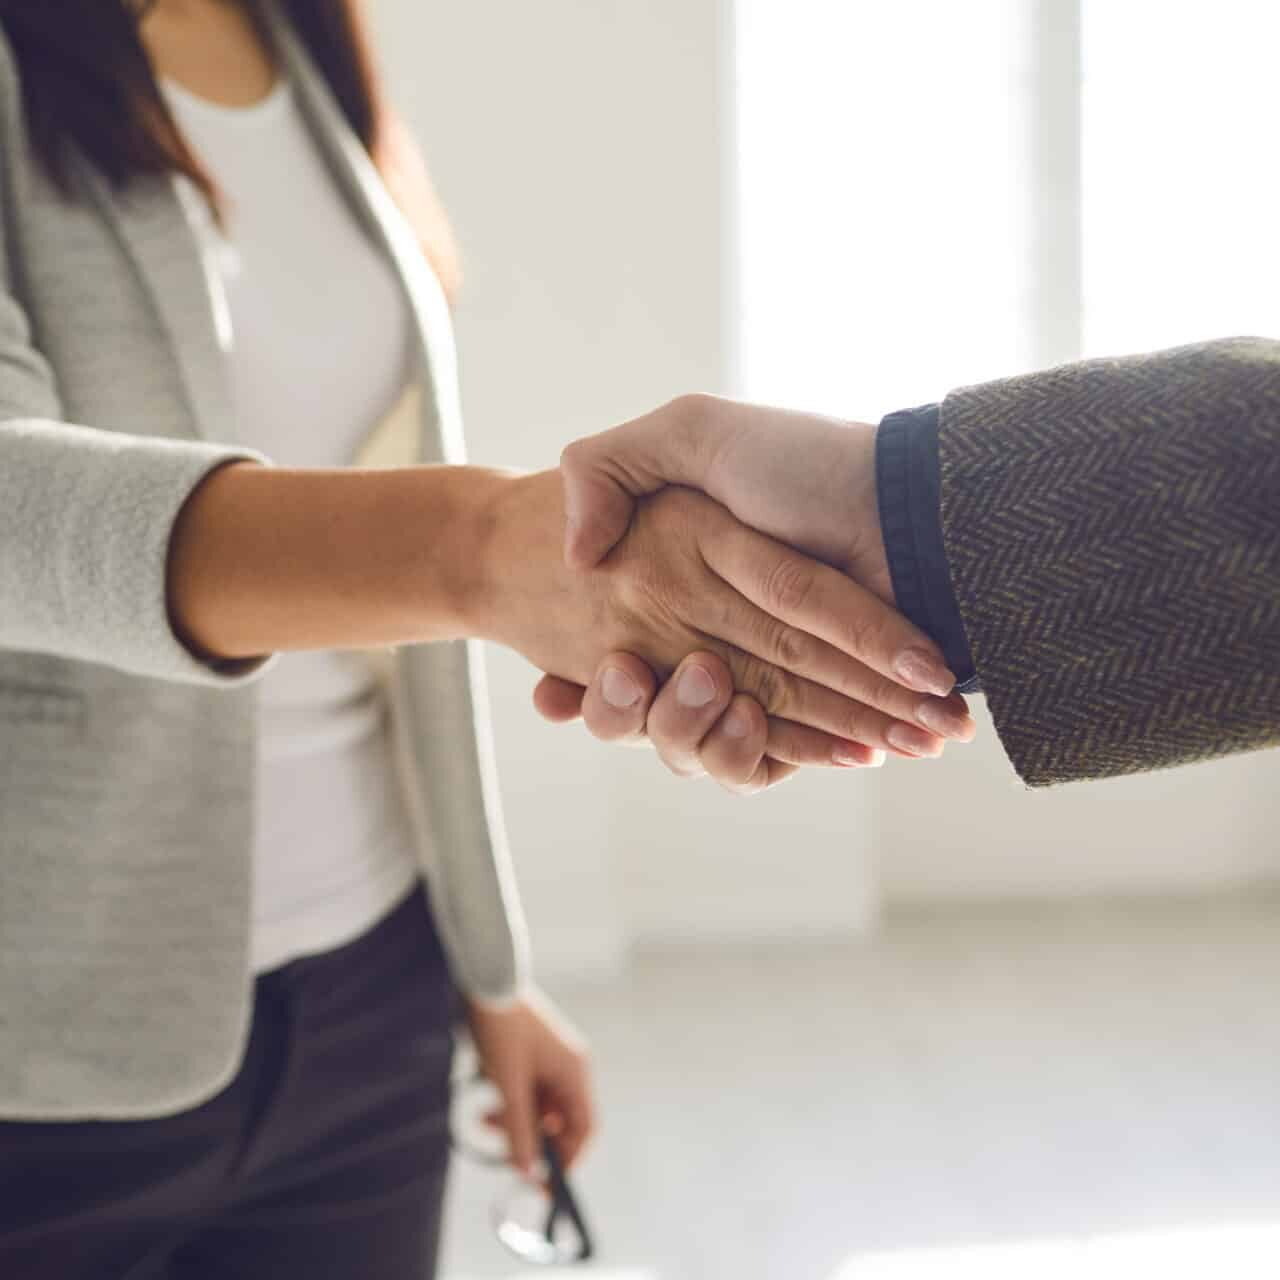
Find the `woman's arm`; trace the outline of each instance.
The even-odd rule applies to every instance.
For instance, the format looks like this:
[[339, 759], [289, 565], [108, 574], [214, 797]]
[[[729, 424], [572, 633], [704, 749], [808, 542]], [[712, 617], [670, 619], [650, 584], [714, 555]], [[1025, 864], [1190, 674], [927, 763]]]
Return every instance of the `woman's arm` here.
[[467, 635], [468, 598], [475, 584], [477, 516], [510, 477], [479, 467], [416, 466], [399, 469], [289, 469], [235, 462], [214, 472], [195, 490], [174, 525], [168, 568], [168, 592], [174, 628], [196, 652], [214, 661], [291, 650], [365, 647], [458, 638]]
[[167, 578], [175, 630], [209, 660], [244, 659], [281, 649], [352, 647], [474, 637], [506, 644], [552, 674], [585, 683], [608, 652], [626, 648], [665, 676], [690, 649], [709, 649], [726, 661], [735, 681], [775, 714], [854, 743], [880, 748], [895, 725], [932, 753], [941, 743], [918, 722], [920, 699], [889, 678], [903, 649], [918, 650], [920, 661], [935, 663], [940, 688], [949, 681], [929, 640], [841, 574], [743, 526], [704, 496], [674, 489], [642, 504], [630, 530], [602, 565], [584, 575], [565, 568], [562, 552], [565, 524], [562, 483], [556, 471], [523, 476], [475, 467], [414, 467], [397, 470], [300, 471], [233, 463], [217, 470], [196, 491], [176, 522]]

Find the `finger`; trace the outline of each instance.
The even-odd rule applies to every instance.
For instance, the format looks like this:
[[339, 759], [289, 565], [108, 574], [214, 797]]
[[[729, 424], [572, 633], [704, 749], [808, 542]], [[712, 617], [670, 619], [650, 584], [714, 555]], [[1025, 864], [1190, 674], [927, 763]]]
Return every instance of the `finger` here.
[[607, 742], [644, 742], [647, 717], [657, 689], [656, 677], [645, 662], [631, 654], [614, 653], [603, 660], [586, 692], [582, 705], [583, 718], [587, 728], [597, 739]]
[[565, 1127], [565, 1120], [563, 1114], [552, 1105], [547, 1105], [542, 1111], [540, 1117], [540, 1127], [543, 1134], [557, 1139], [563, 1134]]
[[747, 695], [737, 694], [726, 712], [704, 738], [700, 748], [700, 760], [705, 771], [732, 794], [747, 796], [765, 791], [794, 775], [799, 766], [778, 759], [766, 753], [769, 730], [768, 720], [759, 704]]
[[[968, 742], [977, 730], [963, 703], [909, 690], [784, 616], [789, 607], [793, 618], [804, 613], [793, 606], [799, 597], [776, 585], [756, 591], [758, 596], [771, 602], [768, 606], [739, 593], [731, 583], [722, 578], [700, 592], [691, 620], [708, 632], [791, 674], [802, 677], [881, 713], [879, 720], [870, 716], [867, 723], [880, 724], [880, 734], [876, 739], [856, 738], [881, 748], [888, 745], [883, 734], [892, 719], [927, 730], [932, 735]], [[835, 613], [840, 607], [858, 609], [865, 600], [877, 615], [888, 607], [826, 566], [799, 555], [797, 572], [813, 575], [804, 591], [814, 600], [820, 590], [831, 588], [830, 603], [818, 605], [818, 614]], [[765, 540], [764, 555], [790, 557], [794, 554]], [[787, 714], [781, 707], [765, 705], [772, 714]], [[851, 601], [843, 596], [845, 587], [856, 593]], [[815, 726], [842, 733], [829, 723]], [[877, 642], [856, 642], [870, 649]], [[740, 691], [756, 692], [737, 683]], [[852, 635], [852, 623], [845, 628]]]
[[683, 659], [654, 701], [647, 720], [648, 735], [663, 762], [677, 777], [700, 777], [705, 771], [698, 755], [702, 740], [729, 707], [734, 691], [732, 675], [726, 663], [713, 652], [696, 652]]
[[529, 1080], [522, 1075], [494, 1081], [501, 1093], [503, 1102], [503, 1124], [509, 1145], [510, 1163], [525, 1177], [530, 1177], [539, 1154], [540, 1139], [533, 1088]]
[[820, 731], [809, 726], [778, 717], [768, 717], [766, 752], [774, 759], [794, 766], [850, 768], [877, 768], [885, 763], [886, 751]]
[[588, 1073], [583, 1069], [568, 1086], [557, 1090], [555, 1100], [561, 1123], [557, 1139], [557, 1148], [566, 1169], [571, 1168], [578, 1159], [597, 1129], [597, 1120]]
[[728, 519], [718, 526], [715, 535], [699, 539], [703, 556], [712, 570], [765, 613], [800, 632], [817, 637], [850, 659], [915, 692], [945, 698], [954, 689], [955, 681], [935, 643], [894, 609], [838, 571]]
[[555, 723], [568, 723], [582, 716], [582, 705], [586, 690], [583, 686], [556, 676], [544, 675], [535, 687], [533, 698], [536, 710], [546, 719]]
[[708, 730], [697, 747], [698, 763], [704, 772], [732, 794], [753, 795], [768, 786], [770, 772], [766, 756], [768, 725], [764, 710], [747, 694], [735, 694], [725, 711]]
[[855, 744], [913, 758], [934, 758], [943, 754], [945, 740], [915, 724], [897, 720], [867, 705], [814, 682], [797, 676], [751, 654], [729, 651], [727, 657], [737, 688], [752, 695], [768, 714]]
[[[807, 725], [856, 743], [926, 757], [940, 755], [944, 741], [917, 718], [923, 698], [900, 688], [813, 636], [772, 618], [719, 579], [712, 578], [698, 595], [692, 622], [705, 630], [705, 647], [725, 659], [732, 673], [734, 688], [755, 698], [767, 713]], [[957, 736], [972, 737], [968, 724], [956, 721], [953, 730]], [[897, 715], [879, 709], [882, 704], [897, 710]]]

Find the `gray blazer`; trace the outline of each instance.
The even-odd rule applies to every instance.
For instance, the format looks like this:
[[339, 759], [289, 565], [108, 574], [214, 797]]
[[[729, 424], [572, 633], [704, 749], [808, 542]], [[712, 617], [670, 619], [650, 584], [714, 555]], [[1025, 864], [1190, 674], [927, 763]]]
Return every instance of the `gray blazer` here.
[[[217, 1092], [237, 1071], [251, 1014], [248, 939], [256, 681], [276, 657], [205, 666], [174, 638], [165, 607], [165, 561], [172, 522], [187, 496], [213, 467], [254, 453], [221, 445], [231, 410], [225, 371], [226, 314], [214, 275], [203, 263], [178, 187], [169, 179], [141, 182], [119, 195], [83, 164], [79, 201], [62, 199], [31, 156], [13, 52], [0, 34], [0, 595], [0, 1117], [61, 1119], [157, 1116], [189, 1108]], [[392, 704], [398, 763], [438, 919], [459, 985], [478, 997], [507, 999], [523, 981], [526, 945], [507, 854], [492, 760], [481, 662], [461, 643], [379, 650]], [[278, 14], [272, 21], [286, 69], [343, 193], [397, 270], [416, 322], [421, 394], [408, 461], [460, 463], [464, 457], [450, 318], [439, 285], [316, 69]], [[387, 443], [372, 441], [354, 462], [370, 460]]]

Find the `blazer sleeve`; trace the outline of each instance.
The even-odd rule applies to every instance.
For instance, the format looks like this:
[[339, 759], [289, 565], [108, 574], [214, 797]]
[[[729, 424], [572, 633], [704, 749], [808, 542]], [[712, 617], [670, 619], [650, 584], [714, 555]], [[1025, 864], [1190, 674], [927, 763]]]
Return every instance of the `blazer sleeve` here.
[[947, 559], [971, 654], [1002, 742], [1021, 778], [1032, 787], [1126, 774], [1280, 744], [1280, 341], [1235, 337], [1136, 357], [1091, 361], [955, 391], [942, 404], [939, 423], [940, 513]]
[[0, 203], [4, 237], [0, 255], [0, 649], [32, 651], [109, 665], [132, 673], [176, 681], [233, 686], [259, 678], [275, 655], [208, 663], [188, 651], [173, 631], [167, 609], [166, 571], [169, 540], [176, 517], [192, 492], [215, 467], [240, 458], [268, 464], [270, 460], [253, 450], [119, 432], [65, 422], [52, 370], [32, 342], [30, 323], [15, 289], [16, 266], [11, 247], [12, 160], [25, 149], [17, 78], [8, 44], [0, 35]]

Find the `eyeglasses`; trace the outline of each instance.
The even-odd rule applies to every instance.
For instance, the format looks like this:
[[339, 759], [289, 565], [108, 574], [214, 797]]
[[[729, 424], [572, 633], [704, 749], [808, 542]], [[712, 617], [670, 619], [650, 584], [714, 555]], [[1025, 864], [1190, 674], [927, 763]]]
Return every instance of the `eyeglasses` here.
[[[538, 1265], [561, 1265], [586, 1262], [595, 1254], [593, 1238], [569, 1183], [553, 1136], [543, 1133], [540, 1143], [546, 1182], [531, 1182], [517, 1176], [513, 1185], [492, 1203], [492, 1222], [498, 1241], [522, 1262]], [[477, 1163], [497, 1169], [509, 1165], [506, 1138], [484, 1122], [484, 1114], [494, 1106], [496, 1090], [478, 1069], [454, 1081], [451, 1105], [451, 1142], [454, 1149]]]

